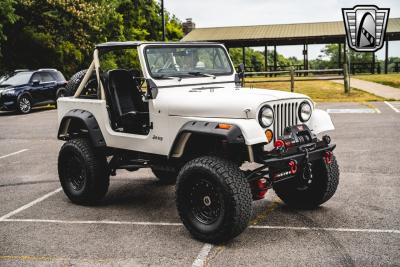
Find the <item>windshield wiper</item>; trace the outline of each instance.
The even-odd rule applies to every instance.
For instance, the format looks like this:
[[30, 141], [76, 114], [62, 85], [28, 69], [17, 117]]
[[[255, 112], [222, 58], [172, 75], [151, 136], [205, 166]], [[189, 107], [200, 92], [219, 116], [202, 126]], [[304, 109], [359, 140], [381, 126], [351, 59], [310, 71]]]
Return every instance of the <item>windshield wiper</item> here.
[[162, 74], [158, 75], [153, 75], [154, 78], [159, 79], [178, 79], [178, 81], [182, 80], [182, 78], [181, 77], [173, 76], [169, 76]]
[[210, 74], [197, 71], [192, 71], [194, 72], [188, 72], [189, 75], [197, 76], [210, 77], [214, 78], [215, 80], [216, 76], [211, 74]]

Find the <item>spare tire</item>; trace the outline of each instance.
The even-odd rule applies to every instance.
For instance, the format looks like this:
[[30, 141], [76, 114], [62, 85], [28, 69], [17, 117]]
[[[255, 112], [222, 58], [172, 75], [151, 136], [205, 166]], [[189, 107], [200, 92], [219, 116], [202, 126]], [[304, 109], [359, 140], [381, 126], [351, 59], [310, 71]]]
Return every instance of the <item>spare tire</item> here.
[[[65, 88], [65, 96], [73, 96], [77, 90], [79, 86], [87, 72], [87, 69], [78, 72], [73, 75], [68, 82]], [[97, 89], [98, 85], [97, 82], [96, 75], [93, 73], [91, 77], [81, 93], [81, 95], [85, 95], [88, 96], [93, 95], [97, 95]]]

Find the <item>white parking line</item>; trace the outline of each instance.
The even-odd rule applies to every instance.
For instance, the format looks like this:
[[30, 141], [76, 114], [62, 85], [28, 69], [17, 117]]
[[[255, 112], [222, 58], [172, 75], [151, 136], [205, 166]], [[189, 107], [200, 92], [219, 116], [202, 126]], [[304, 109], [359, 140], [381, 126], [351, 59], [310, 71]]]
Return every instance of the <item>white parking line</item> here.
[[[43, 200], [60, 191], [62, 189], [60, 188], [48, 194], [39, 199], [36, 200], [20, 208], [15, 211], [4, 216], [0, 218], [0, 222], [17, 222], [40, 223], [45, 223], [68, 224], [100, 224], [123, 225], [128, 225], [151, 226], [183, 226], [183, 223], [163, 222], [150, 222], [120, 221], [102, 220], [98, 221], [94, 220], [59, 220], [37, 219], [13, 219], [9, 217]], [[396, 229], [382, 229], [360, 228], [346, 228], [314, 227], [279, 226], [259, 225], [251, 225], [247, 228], [254, 229], [269, 229], [284, 230], [307, 231], [321, 231], [344, 232], [350, 232], [373, 233], [379, 233], [400, 234], [400, 230]]]
[[210, 252], [213, 247], [213, 245], [211, 244], [205, 243], [201, 250], [200, 251], [194, 262], [192, 263], [192, 267], [202, 267], [206, 266], [208, 256]]
[[1, 217], [0, 218], [0, 222], [5, 220], [14, 215], [26, 209], [27, 209], [40, 202], [61, 191], [62, 189], [63, 188], [59, 188], [55, 190], [25, 205], [5, 215]]
[[98, 221], [90, 220], [85, 221], [77, 220], [72, 221], [68, 220], [58, 220], [38, 219], [6, 219], [8, 218], [1, 220], [0, 221], [9, 222], [22, 222], [43, 223], [47, 223], [68, 224], [101, 224], [122, 225], [130, 225], [151, 226], [180, 226], [184, 225], [182, 223], [160, 222], [145, 222], [123, 221], [118, 221], [102, 220]]
[[393, 110], [397, 113], [400, 113], [400, 111], [390, 103], [386, 101], [383, 102], [387, 105]]
[[356, 108], [358, 109], [352, 108], [354, 109], [327, 109], [327, 113], [335, 113], [350, 114], [354, 114], [371, 113], [382, 113], [376, 108]]
[[23, 149], [3, 156], [0, 156], [0, 160], [1, 159], [14, 155], [24, 152], [30, 149]]
[[251, 226], [248, 228], [259, 229], [274, 229], [283, 230], [287, 230], [314, 231], [322, 231], [343, 232], [355, 232], [376, 233], [385, 233], [396, 234], [400, 234], [400, 230], [390, 229], [369, 229], [341, 228], [334, 228], [312, 227], [302, 227], [280, 226], [271, 226], [265, 225], [261, 226], [255, 225], [256, 226]]

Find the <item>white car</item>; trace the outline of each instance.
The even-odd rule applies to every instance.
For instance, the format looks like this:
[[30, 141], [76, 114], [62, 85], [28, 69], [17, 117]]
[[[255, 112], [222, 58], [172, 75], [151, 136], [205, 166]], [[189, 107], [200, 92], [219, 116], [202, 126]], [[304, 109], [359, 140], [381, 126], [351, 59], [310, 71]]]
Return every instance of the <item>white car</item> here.
[[[252, 201], [263, 198], [268, 189], [273, 188], [279, 197], [288, 205], [303, 208], [315, 208], [334, 196], [339, 180], [339, 168], [332, 152], [335, 146], [324, 132], [335, 129], [327, 112], [316, 109], [310, 98], [305, 95], [274, 90], [242, 88], [243, 71], [236, 72], [224, 45], [213, 43], [192, 43], [110, 42], [97, 45], [90, 68], [73, 75], [66, 88], [69, 97], [59, 98], [58, 103], [59, 131], [58, 138], [66, 141], [60, 151], [58, 161], [59, 178], [65, 193], [73, 203], [88, 205], [101, 201], [108, 189], [110, 175], [115, 175], [118, 168], [133, 171], [143, 168], [151, 168], [156, 177], [163, 183], [176, 183], [176, 203], [181, 220], [194, 237], [202, 241], [216, 243], [226, 241], [238, 235], [247, 227], [252, 211]], [[247, 161], [253, 168], [245, 171], [240, 168]]]

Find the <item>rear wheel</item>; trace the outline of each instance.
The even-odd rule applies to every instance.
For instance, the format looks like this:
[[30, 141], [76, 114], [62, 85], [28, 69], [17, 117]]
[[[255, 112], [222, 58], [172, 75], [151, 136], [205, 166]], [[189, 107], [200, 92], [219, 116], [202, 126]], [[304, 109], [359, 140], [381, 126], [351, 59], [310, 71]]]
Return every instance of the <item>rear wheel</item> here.
[[65, 88], [61, 88], [57, 91], [56, 96], [56, 100], [61, 97], [67, 96], [66, 95], [66, 90]]
[[235, 237], [245, 230], [248, 224], [252, 211], [252, 196], [250, 188], [243, 173], [236, 164], [230, 161], [216, 157], [208, 156], [204, 156], [193, 160], [187, 163], [180, 171], [177, 182], [176, 197], [177, 208], [181, 219], [184, 225], [195, 238], [205, 242], [217, 243], [226, 241]]
[[109, 184], [109, 173], [107, 170], [107, 164], [106, 157], [100, 153], [95, 151], [88, 140], [84, 138], [78, 138], [67, 141], [62, 147], [59, 153], [58, 164], [58, 170], [60, 182], [65, 193], [71, 201], [77, 204], [86, 205], [94, 204], [103, 198], [107, 192]]
[[331, 163], [326, 163], [322, 158], [313, 162], [312, 163], [312, 170], [313, 178], [311, 184], [306, 185], [298, 181], [302, 178], [276, 184], [274, 187], [276, 193], [287, 205], [298, 208], [310, 209], [315, 208], [329, 200], [336, 192], [339, 182], [339, 168], [335, 156], [333, 156]]

